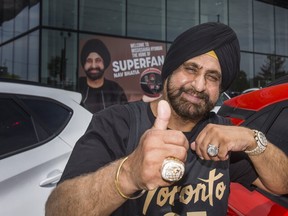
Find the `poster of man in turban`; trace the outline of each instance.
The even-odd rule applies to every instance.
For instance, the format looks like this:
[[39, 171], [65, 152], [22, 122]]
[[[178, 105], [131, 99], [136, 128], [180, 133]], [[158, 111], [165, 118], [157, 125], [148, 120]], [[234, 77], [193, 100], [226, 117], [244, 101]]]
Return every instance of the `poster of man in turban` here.
[[[111, 105], [116, 104], [122, 104], [128, 101], [134, 101], [142, 99], [145, 96], [152, 97], [157, 97], [162, 89], [162, 84], [159, 79], [166, 52], [166, 48], [164, 43], [149, 41], [144, 41], [103, 36], [92, 36], [80, 39], [79, 68], [79, 90], [82, 95], [82, 104], [89, 110], [94, 113], [106, 108]], [[157, 91], [151, 92], [153, 77], [157, 83]], [[149, 77], [151, 80], [145, 84], [144, 79]]]
[[82, 105], [88, 110], [93, 113], [97, 112], [110, 106], [114, 104], [121, 104], [127, 102], [127, 98], [122, 87], [116, 82], [105, 78], [104, 73], [107, 68], [110, 64], [111, 58], [110, 53], [105, 44], [101, 40], [97, 39], [89, 39], [84, 45], [81, 52], [80, 57], [81, 65], [87, 77], [80, 77], [79, 82], [79, 89], [82, 95]]

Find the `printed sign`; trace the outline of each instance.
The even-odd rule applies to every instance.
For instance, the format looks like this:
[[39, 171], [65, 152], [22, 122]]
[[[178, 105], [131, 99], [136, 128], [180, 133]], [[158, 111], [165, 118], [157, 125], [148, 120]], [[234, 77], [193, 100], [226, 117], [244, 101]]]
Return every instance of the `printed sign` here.
[[[133, 101], [141, 99], [145, 91], [145, 87], [143, 91], [143, 78], [142, 81], [142, 87], [141, 84], [142, 73], [155, 73], [157, 80], [157, 89], [162, 90], [162, 86], [159, 86], [159, 73], [163, 65], [166, 52], [166, 48], [165, 43], [146, 41], [134, 40], [121, 38], [117, 38], [101, 36], [95, 36], [87, 38], [80, 40], [79, 59], [79, 76], [85, 76], [85, 73], [83, 69], [80, 61], [81, 57], [80, 55], [82, 47], [84, 46], [85, 42], [91, 39], [98, 39], [102, 41], [106, 46], [110, 52], [111, 60], [110, 64], [104, 73], [105, 78], [116, 82], [123, 88], [128, 99], [128, 101]], [[155, 96], [159, 95], [159, 91], [154, 91], [155, 95], [151, 94], [151, 91], [149, 96]], [[152, 74], [149, 78], [153, 79]]]

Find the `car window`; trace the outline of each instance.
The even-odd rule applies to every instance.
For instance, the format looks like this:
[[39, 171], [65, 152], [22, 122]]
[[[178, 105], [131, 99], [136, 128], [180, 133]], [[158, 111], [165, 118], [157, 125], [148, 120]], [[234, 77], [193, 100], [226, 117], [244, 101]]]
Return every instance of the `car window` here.
[[[257, 129], [262, 130], [262, 126], [263, 127], [268, 129], [264, 129], [264, 131], [269, 141], [273, 143], [288, 154], [288, 139], [287, 126], [288, 108], [286, 107], [280, 110], [280, 111], [274, 107], [277, 107], [274, 105], [270, 107], [267, 107], [264, 112], [264, 110], [261, 111], [261, 115], [257, 115], [257, 118], [253, 118], [248, 120], [244, 125], [247, 125], [248, 127]], [[271, 115], [272, 109], [274, 110], [278, 110], [277, 112], [277, 116], [273, 118], [271, 122]]]
[[223, 101], [227, 100], [231, 98], [225, 93], [221, 93], [216, 103], [216, 106], [220, 106], [225, 102]]
[[40, 97], [17, 95], [19, 96], [3, 94], [4, 95], [0, 95], [0, 159], [32, 148], [42, 144], [51, 139], [60, 133], [66, 125], [71, 117], [72, 113], [72, 110], [64, 105], [49, 99]]
[[43, 127], [44, 125], [49, 132], [49, 134], [57, 133], [57, 131], [66, 125], [72, 112], [72, 109], [71, 111], [67, 108], [61, 105], [56, 103], [49, 100], [41, 100], [36, 98], [32, 98], [22, 97], [21, 98], [25, 104], [26, 105], [30, 108], [37, 117], [40, 122], [40, 119]]
[[288, 108], [284, 108], [280, 113], [269, 130], [267, 134], [267, 138], [272, 142], [274, 143], [288, 155], [288, 139], [287, 126]]
[[252, 117], [254, 118], [248, 120], [246, 123], [250, 128], [262, 129], [261, 128], [264, 124], [265, 126], [265, 120], [266, 122], [268, 118], [269, 120], [269, 116], [271, 113], [271, 108], [268, 109], [264, 111], [264, 110], [261, 111], [261, 115], [255, 114], [258, 115], [257, 118]]
[[0, 146], [0, 156], [7, 154], [7, 153], [16, 151], [16, 150], [24, 148], [29, 145], [37, 143], [38, 139], [34, 130], [32, 121], [31, 116], [18, 106], [12, 99], [4, 98], [0, 98], [0, 141], [1, 139]]

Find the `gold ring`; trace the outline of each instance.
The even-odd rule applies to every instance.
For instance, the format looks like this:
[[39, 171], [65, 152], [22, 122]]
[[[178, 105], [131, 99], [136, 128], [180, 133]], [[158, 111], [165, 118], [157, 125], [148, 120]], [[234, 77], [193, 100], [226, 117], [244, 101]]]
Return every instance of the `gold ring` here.
[[162, 178], [166, 181], [171, 182], [179, 181], [183, 176], [185, 171], [185, 167], [183, 162], [178, 159], [174, 157], [167, 157], [163, 162], [162, 164], [161, 173]]

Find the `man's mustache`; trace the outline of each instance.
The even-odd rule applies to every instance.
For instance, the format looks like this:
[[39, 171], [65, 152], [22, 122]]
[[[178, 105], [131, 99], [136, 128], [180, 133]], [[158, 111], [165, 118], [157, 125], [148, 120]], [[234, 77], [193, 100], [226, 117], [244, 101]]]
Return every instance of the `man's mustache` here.
[[97, 67], [93, 68], [90, 68], [86, 71], [91, 72], [92, 70], [96, 70], [101, 71], [101, 68]]
[[180, 88], [177, 94], [179, 96], [183, 93], [188, 93], [186, 94], [194, 95], [199, 98], [204, 100], [205, 101], [209, 100], [209, 96], [205, 93], [203, 92], [199, 92], [194, 88], [192, 87], [188, 88], [183, 86], [181, 87]]

